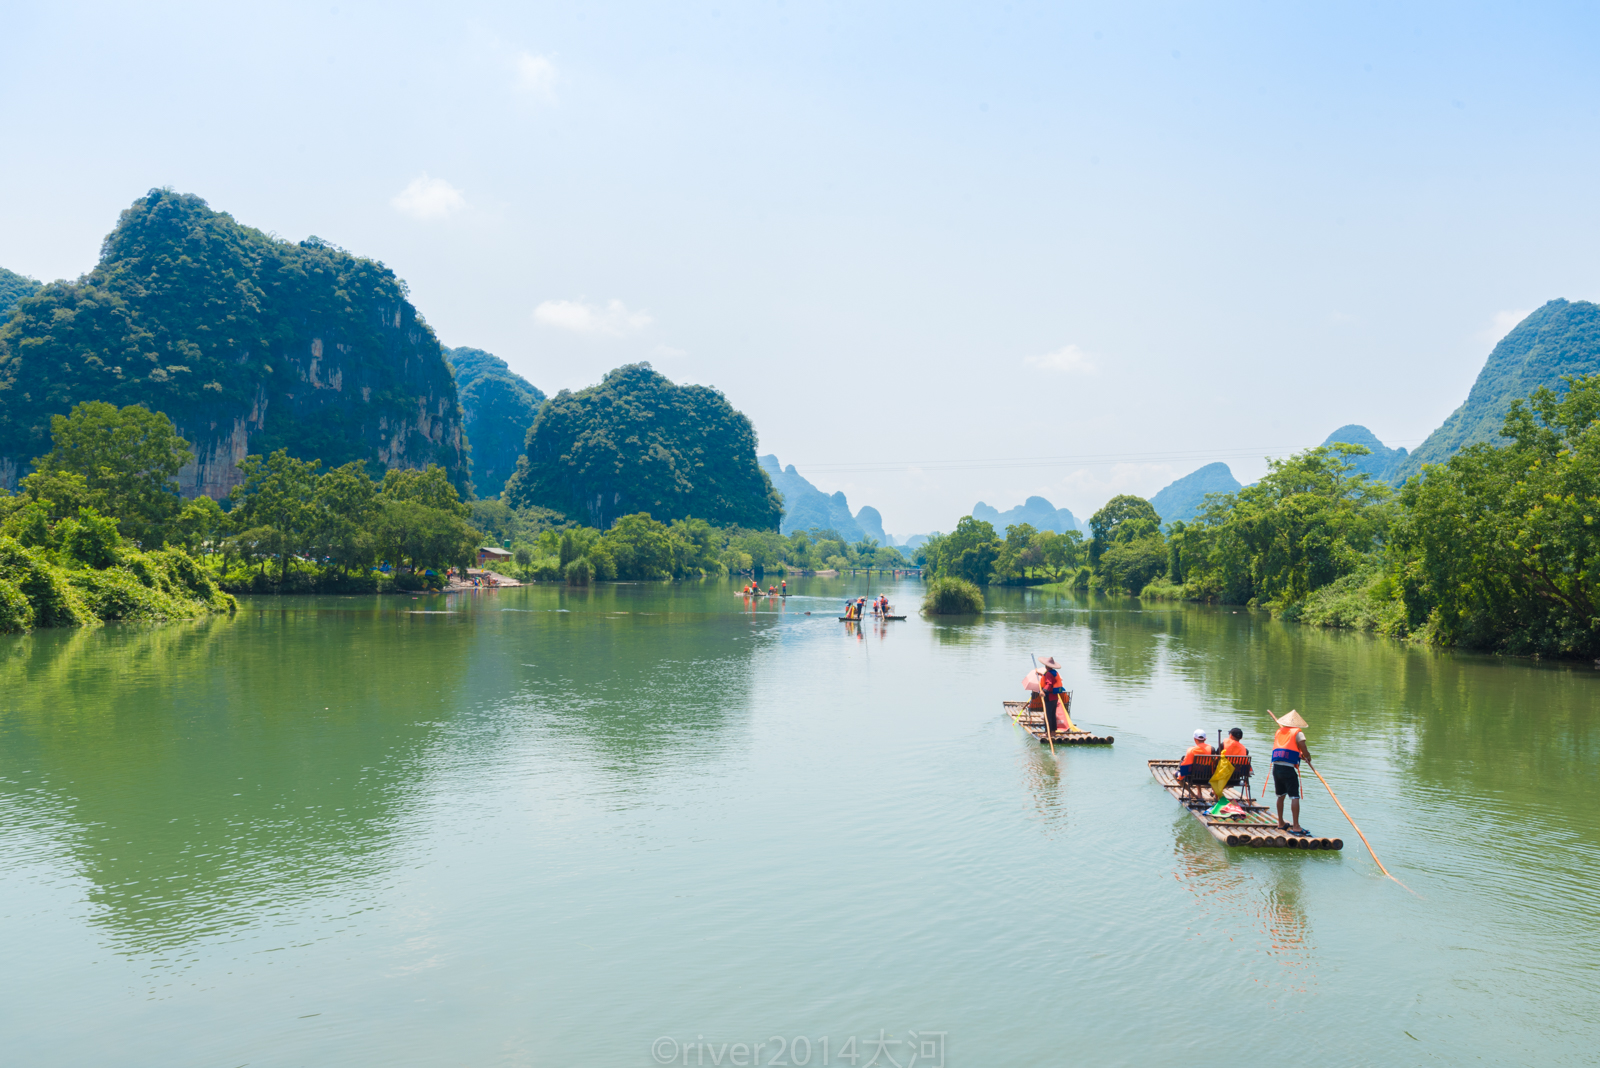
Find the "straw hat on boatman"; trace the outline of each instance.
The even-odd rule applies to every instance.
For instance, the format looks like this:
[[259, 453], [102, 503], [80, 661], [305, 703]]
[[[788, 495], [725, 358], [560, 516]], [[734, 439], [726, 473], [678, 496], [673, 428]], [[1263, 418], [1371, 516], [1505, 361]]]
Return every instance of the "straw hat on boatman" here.
[[[1312, 758], [1306, 742], [1305, 729], [1309, 725], [1295, 710], [1281, 716], [1272, 716], [1279, 727], [1274, 736], [1272, 756], [1273, 783], [1277, 796], [1277, 810], [1279, 829], [1301, 837], [1308, 834], [1300, 825], [1301, 800], [1299, 766], [1302, 758], [1309, 764]], [[1284, 802], [1286, 797], [1291, 800], [1292, 826], [1283, 822]]]

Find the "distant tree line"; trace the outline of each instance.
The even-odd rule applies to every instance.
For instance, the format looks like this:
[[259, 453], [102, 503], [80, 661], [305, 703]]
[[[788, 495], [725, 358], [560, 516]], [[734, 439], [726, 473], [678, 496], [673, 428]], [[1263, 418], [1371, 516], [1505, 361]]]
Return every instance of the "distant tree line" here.
[[1147, 500], [1117, 496], [1091, 518], [1091, 541], [1054, 544], [1036, 532], [1011, 527], [1002, 541], [988, 524], [965, 517], [953, 533], [930, 541], [921, 552], [929, 573], [997, 584], [1041, 572], [1080, 588], [1264, 608], [1287, 620], [1358, 629], [1440, 645], [1535, 656], [1600, 657], [1600, 377], [1570, 377], [1562, 394], [1545, 388], [1512, 403], [1501, 429], [1501, 442], [1472, 444], [1408, 480], [1397, 492], [1357, 471], [1350, 458], [1368, 453], [1364, 446], [1334, 443], [1272, 462], [1261, 481], [1230, 494], [1212, 494], [1194, 522], [1162, 525]]

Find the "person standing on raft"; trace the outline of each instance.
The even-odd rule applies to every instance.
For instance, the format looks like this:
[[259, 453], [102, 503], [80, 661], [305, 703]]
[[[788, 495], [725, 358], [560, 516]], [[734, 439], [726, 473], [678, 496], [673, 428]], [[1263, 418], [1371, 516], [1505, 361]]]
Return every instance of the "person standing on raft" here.
[[[1312, 758], [1307, 745], [1304, 729], [1308, 724], [1296, 711], [1292, 711], [1281, 717], [1273, 717], [1280, 727], [1275, 733], [1271, 760], [1274, 786], [1277, 796], [1277, 812], [1279, 828], [1299, 837], [1309, 834], [1300, 825], [1301, 793], [1298, 767], [1303, 758], [1309, 765]], [[1292, 827], [1283, 821], [1285, 797], [1291, 799]]]
[[1052, 657], [1045, 657], [1040, 663], [1040, 689], [1046, 725], [1051, 737], [1057, 733], [1057, 710], [1061, 696], [1065, 691], [1063, 681], [1059, 673], [1060, 664]]

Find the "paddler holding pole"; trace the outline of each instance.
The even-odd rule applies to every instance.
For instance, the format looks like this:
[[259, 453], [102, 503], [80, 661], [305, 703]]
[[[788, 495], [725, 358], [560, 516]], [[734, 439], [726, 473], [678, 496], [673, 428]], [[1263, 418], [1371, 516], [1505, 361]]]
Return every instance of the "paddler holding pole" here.
[[[1299, 765], [1303, 758], [1309, 766], [1311, 758], [1304, 731], [1308, 724], [1295, 710], [1281, 717], [1273, 717], [1279, 728], [1275, 733], [1271, 760], [1274, 788], [1277, 795], [1278, 828], [1298, 837], [1310, 834], [1300, 826], [1301, 793], [1300, 788]], [[1291, 799], [1292, 826], [1283, 822], [1285, 798]]]
[[[1039, 680], [1046, 727], [1051, 738], [1057, 733], [1058, 706], [1065, 691], [1063, 680], [1059, 673], [1060, 666], [1054, 658], [1046, 656], [1039, 664], [1040, 675]], [[1073, 729], [1068, 716], [1068, 730]]]

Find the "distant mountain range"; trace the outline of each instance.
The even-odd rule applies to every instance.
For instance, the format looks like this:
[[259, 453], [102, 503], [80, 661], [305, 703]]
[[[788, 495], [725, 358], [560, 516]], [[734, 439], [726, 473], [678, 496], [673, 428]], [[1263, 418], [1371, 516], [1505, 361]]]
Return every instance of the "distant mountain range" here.
[[798, 473], [793, 464], [784, 469], [774, 454], [757, 458], [784, 499], [784, 513], [780, 529], [783, 534], [814, 529], [833, 530], [850, 542], [856, 542], [868, 537], [875, 539], [881, 546], [895, 544], [883, 529], [881, 516], [877, 509], [867, 505], [852, 516], [845, 493], [825, 494]]
[[1165, 525], [1175, 522], [1191, 522], [1203, 506], [1205, 495], [1213, 493], [1233, 493], [1242, 487], [1225, 463], [1215, 461], [1173, 482], [1152, 497], [1150, 502]]
[[1075, 529], [1087, 533], [1087, 527], [1076, 519], [1071, 511], [1065, 508], [1057, 508], [1048, 500], [1039, 496], [1032, 496], [1025, 499], [1024, 503], [1002, 512], [981, 501], [974, 506], [970, 514], [974, 519], [990, 522], [1001, 536], [1010, 526], [1025, 523], [1032, 525], [1037, 530], [1047, 530], [1060, 533]]

